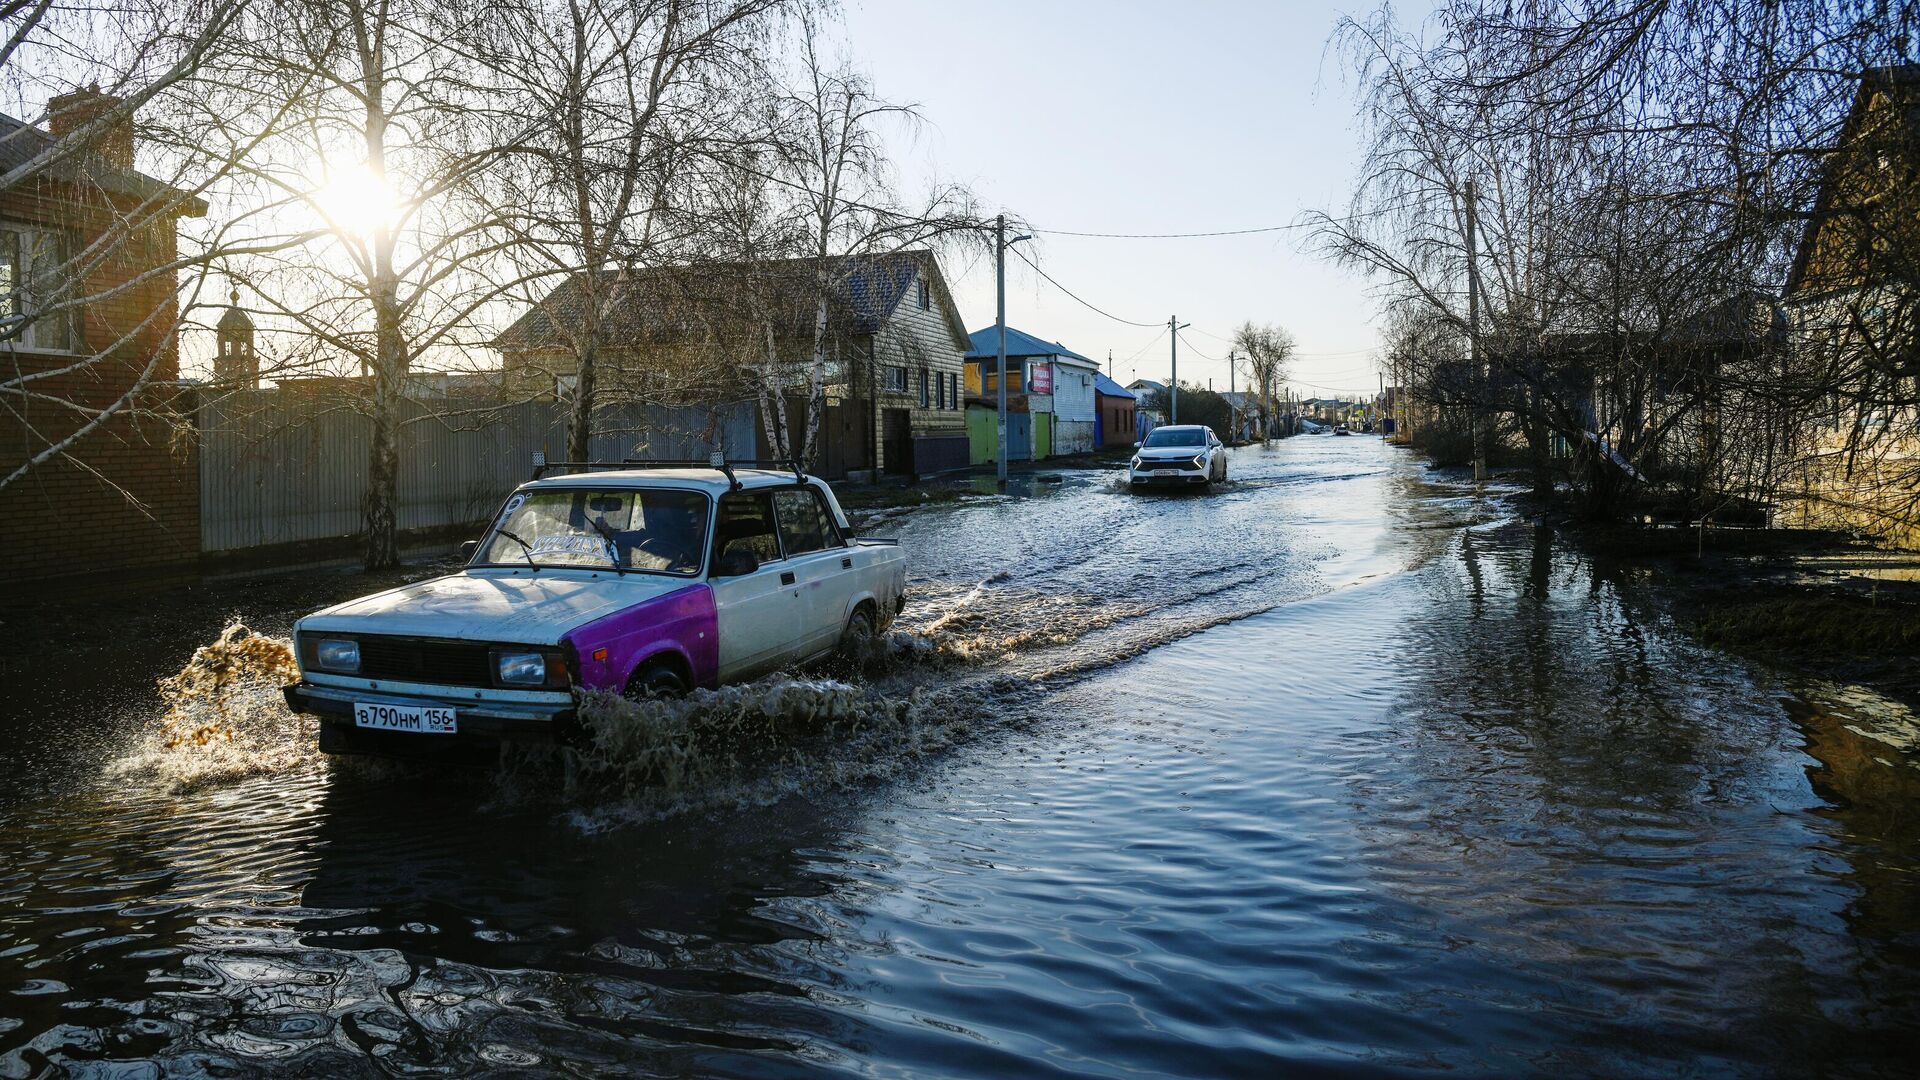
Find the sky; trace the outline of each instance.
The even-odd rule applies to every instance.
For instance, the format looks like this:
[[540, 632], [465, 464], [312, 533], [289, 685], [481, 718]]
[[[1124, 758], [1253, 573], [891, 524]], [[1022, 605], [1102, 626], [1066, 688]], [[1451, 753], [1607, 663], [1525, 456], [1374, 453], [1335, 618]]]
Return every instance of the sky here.
[[[1351, 76], [1328, 38], [1341, 13], [1364, 13], [1372, 4], [1296, 2], [969, 0], [959, 5], [845, 0], [844, 17], [851, 51], [885, 98], [918, 104], [926, 121], [916, 140], [896, 139], [902, 194], [923, 193], [934, 180], [965, 183], [987, 209], [1017, 213], [1039, 230], [1179, 234], [1295, 224], [1308, 210], [1340, 211], [1346, 204], [1360, 150]], [[1378, 344], [1368, 283], [1318, 255], [1299, 230], [1198, 239], [1110, 239], [1041, 233], [1020, 247], [1063, 287], [1123, 322], [1088, 309], [1008, 256], [1007, 324], [1105, 363], [1120, 383], [1169, 375], [1168, 316], [1193, 324], [1181, 332], [1179, 378], [1227, 390], [1226, 338], [1244, 321], [1282, 325], [1299, 344], [1289, 383], [1307, 397], [1376, 390]], [[994, 273], [990, 256], [942, 260], [969, 330], [994, 324]], [[1420, 15], [1399, 5], [1403, 22]]]

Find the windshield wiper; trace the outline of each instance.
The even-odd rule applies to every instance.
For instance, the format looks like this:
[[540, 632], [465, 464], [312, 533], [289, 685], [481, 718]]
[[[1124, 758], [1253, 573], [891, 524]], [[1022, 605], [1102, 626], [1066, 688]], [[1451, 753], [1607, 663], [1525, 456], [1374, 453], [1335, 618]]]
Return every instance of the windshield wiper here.
[[533, 549], [529, 543], [515, 534], [503, 528], [496, 528], [496, 534], [507, 538], [519, 544], [523, 550], [523, 554], [530, 567], [537, 571], [541, 566], [533, 559]]
[[610, 566], [620, 574], [624, 574], [627, 569], [620, 562], [618, 556], [618, 539], [607, 524], [601, 518], [587, 517], [586, 521], [608, 543], [608, 554]]

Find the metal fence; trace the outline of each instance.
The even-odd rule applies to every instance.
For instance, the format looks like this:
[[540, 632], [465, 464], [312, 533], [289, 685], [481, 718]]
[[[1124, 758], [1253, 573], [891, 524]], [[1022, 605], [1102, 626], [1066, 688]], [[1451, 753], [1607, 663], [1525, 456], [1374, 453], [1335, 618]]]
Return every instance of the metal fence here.
[[[345, 401], [266, 390], [232, 394], [200, 407], [201, 547], [207, 553], [352, 536], [362, 531], [371, 421]], [[398, 526], [406, 530], [475, 523], [489, 517], [512, 488], [527, 479], [536, 450], [556, 460], [565, 456], [564, 407], [549, 400], [497, 405], [449, 399], [405, 402], [400, 447]], [[626, 406], [607, 409], [598, 422], [593, 457], [613, 461], [633, 456], [705, 458], [716, 444], [744, 457], [756, 446], [753, 406], [743, 403], [710, 409]]]

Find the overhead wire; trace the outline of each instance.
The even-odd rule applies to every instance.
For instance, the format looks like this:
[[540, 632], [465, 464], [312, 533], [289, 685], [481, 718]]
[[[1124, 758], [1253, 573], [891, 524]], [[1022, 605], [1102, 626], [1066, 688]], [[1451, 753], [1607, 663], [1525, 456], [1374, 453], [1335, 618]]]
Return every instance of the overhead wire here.
[[1074, 293], [1048, 274], [1023, 252], [1016, 248], [1009, 248], [1043, 279], [1077, 302], [1100, 315], [1121, 324], [1145, 328], [1152, 328], [1164, 324], [1138, 322], [1122, 318], [1100, 308]]

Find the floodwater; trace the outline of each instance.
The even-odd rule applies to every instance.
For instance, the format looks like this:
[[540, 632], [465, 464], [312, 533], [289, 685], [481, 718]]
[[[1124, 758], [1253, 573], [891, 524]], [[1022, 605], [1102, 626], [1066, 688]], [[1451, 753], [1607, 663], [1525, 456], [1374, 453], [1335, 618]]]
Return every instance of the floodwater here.
[[[1094, 471], [1023, 497], [925, 509], [873, 528], [909, 546], [913, 604], [888, 657], [862, 676], [823, 671], [605, 721], [609, 749], [562, 781], [533, 761], [470, 777], [325, 762], [261, 686], [224, 688], [227, 731], [168, 747], [152, 679], [178, 669], [203, 640], [137, 643], [63, 673], [8, 671], [0, 808], [0, 1076], [193, 1074], [1222, 1075], [1335, 1074], [1907, 1074], [1920, 1029], [1920, 781], [1893, 733], [1913, 730], [1898, 706], [1839, 688], [1803, 693], [1686, 641], [1631, 580], [1581, 558], [1488, 492], [1432, 481], [1411, 457], [1366, 438], [1302, 438], [1233, 455], [1235, 481], [1207, 497], [1131, 497]], [[270, 636], [296, 612], [269, 587], [237, 587], [230, 606]]]

